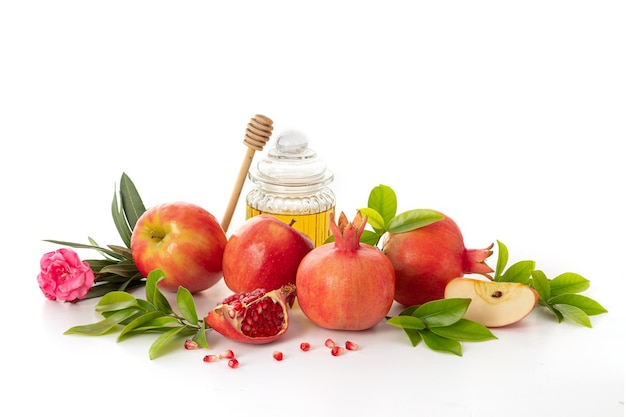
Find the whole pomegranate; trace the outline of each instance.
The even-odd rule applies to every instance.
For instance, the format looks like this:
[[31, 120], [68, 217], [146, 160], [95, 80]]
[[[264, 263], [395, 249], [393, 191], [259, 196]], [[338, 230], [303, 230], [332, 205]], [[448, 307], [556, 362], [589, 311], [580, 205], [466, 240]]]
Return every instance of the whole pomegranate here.
[[343, 330], [362, 330], [370, 328], [384, 318], [389, 311], [393, 302], [394, 288], [394, 273], [391, 261], [377, 248], [359, 241], [367, 222], [358, 211], [354, 220], [350, 223], [342, 211], [337, 225], [331, 215], [330, 225], [335, 241], [318, 247], [306, 255], [299, 265], [296, 277], [298, 302], [303, 313], [316, 324], [324, 328]]
[[256, 289], [250, 292], [242, 292], [233, 294], [225, 299], [207, 314], [205, 321], [208, 326], [224, 336], [236, 341], [254, 344], [262, 344], [271, 342], [277, 339], [287, 331], [289, 324], [288, 307], [292, 307], [295, 300], [296, 290], [294, 284], [289, 284], [268, 292], [264, 289]]
[[450, 280], [471, 273], [478, 273], [490, 278], [488, 274], [494, 271], [484, 262], [492, 253], [493, 244], [484, 249], [466, 249], [460, 229], [452, 219], [444, 215], [444, 219], [423, 227], [406, 232], [396, 234], [392, 233], [387, 234], [383, 243], [383, 252], [392, 263], [395, 271], [396, 283], [394, 300], [405, 306], [419, 305], [431, 301], [444, 298], [445, 287]]

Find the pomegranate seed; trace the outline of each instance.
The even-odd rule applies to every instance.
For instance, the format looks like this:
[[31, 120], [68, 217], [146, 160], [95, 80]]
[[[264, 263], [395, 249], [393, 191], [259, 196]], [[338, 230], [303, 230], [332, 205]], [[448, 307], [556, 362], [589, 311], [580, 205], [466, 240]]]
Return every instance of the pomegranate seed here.
[[300, 349], [303, 351], [309, 351], [310, 349], [310, 343], [306, 342], [302, 342], [300, 345]]
[[234, 369], [235, 367], [236, 369], [239, 365], [239, 363], [237, 359], [233, 358], [228, 361], [228, 366]]
[[283, 359], [283, 353], [279, 351], [274, 351], [273, 354], [273, 358], [278, 361], [282, 361]]
[[204, 362], [215, 362], [219, 360], [219, 356], [217, 355], [212, 354], [210, 355], [205, 355], [203, 359]]
[[350, 341], [346, 341], [345, 344], [346, 349], [349, 350], [353, 351], [358, 350], [359, 347], [358, 344], [354, 343]]
[[198, 348], [198, 344], [194, 341], [190, 339], [186, 339], [184, 345], [185, 349], [189, 350], [193, 350]]
[[222, 359], [222, 358], [231, 359], [235, 357], [234, 353], [232, 350], [228, 349], [229, 350], [226, 350], [221, 353], [220, 352], [219, 358]]
[[344, 353], [344, 348], [340, 346], [333, 346], [331, 350], [331, 354], [334, 356], [338, 356]]
[[326, 339], [325, 344], [325, 346], [332, 349], [333, 348], [337, 345], [335, 343], [332, 339], [328, 338], [330, 339]]

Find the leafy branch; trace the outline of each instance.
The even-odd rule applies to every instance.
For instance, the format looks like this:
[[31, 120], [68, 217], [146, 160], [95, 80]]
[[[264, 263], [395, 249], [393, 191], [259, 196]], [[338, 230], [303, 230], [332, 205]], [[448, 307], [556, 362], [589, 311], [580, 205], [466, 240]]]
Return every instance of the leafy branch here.
[[536, 261], [528, 260], [518, 261], [507, 268], [509, 254], [508, 249], [502, 242], [498, 241], [498, 258], [493, 281], [510, 282], [519, 282], [530, 286], [536, 290], [539, 296], [539, 305], [543, 306], [553, 313], [559, 323], [568, 318], [577, 324], [591, 328], [592, 324], [589, 316], [602, 314], [608, 312], [600, 303], [580, 293], [588, 289], [590, 285], [590, 281], [582, 276], [571, 272], [563, 273], [550, 280], [543, 271], [536, 269]]
[[112, 291], [126, 291], [146, 284], [144, 278], [138, 270], [133, 259], [131, 251], [131, 239], [133, 230], [138, 219], [146, 210], [141, 198], [134, 184], [124, 172], [120, 179], [119, 192], [115, 189], [111, 209], [113, 220], [124, 246], [114, 245], [101, 246], [92, 238], [88, 237], [89, 244], [76, 243], [58, 240], [43, 240], [47, 242], [79, 249], [91, 249], [96, 251], [104, 258], [100, 259], [89, 259], [85, 260], [93, 271], [95, 279], [93, 284], [85, 299], [100, 297]]
[[460, 341], [475, 342], [498, 339], [488, 328], [479, 323], [463, 318], [472, 299], [458, 298], [451, 298], [432, 301], [416, 306], [412, 306], [405, 309], [397, 316], [388, 318], [387, 323], [403, 329], [414, 347], [422, 341], [429, 348], [435, 351], [452, 353], [458, 356], [462, 356], [462, 347]]
[[162, 333], [153, 343], [148, 351], [150, 359], [156, 358], [165, 346], [182, 337], [191, 337], [198, 346], [208, 348], [206, 337], [206, 326], [204, 320], [199, 319], [196, 310], [194, 299], [190, 292], [185, 287], [179, 287], [176, 296], [177, 315], [168, 300], [158, 288], [157, 283], [166, 276], [161, 270], [155, 270], [149, 273], [146, 282], [146, 300], [138, 299], [125, 291], [112, 291], [103, 296], [94, 309], [104, 317], [103, 320], [90, 324], [75, 326], [67, 330], [63, 334], [76, 334], [92, 336], [104, 335], [119, 327], [120, 332], [117, 338], [118, 342], [129, 336], [148, 333]]

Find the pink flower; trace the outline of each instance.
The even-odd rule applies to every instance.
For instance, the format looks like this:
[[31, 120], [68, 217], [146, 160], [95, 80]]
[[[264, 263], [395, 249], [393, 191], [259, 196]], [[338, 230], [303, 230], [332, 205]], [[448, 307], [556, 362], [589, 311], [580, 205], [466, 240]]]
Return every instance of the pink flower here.
[[41, 270], [37, 278], [40, 287], [47, 299], [54, 300], [76, 301], [85, 298], [94, 281], [94, 274], [87, 262], [81, 262], [76, 252], [70, 249], [63, 248], [43, 255], [40, 262]]

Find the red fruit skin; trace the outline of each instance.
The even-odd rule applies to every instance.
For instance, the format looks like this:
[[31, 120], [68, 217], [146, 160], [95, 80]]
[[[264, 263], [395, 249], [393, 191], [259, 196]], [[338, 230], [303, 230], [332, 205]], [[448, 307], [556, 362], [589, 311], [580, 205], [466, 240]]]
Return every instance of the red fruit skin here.
[[223, 262], [223, 269], [224, 281], [228, 288], [234, 292], [248, 292], [258, 288], [264, 288], [268, 290], [277, 289], [287, 284], [295, 284], [297, 268], [302, 258], [314, 248], [314, 243], [309, 237], [280, 220], [267, 214], [262, 214], [249, 219], [229, 238], [224, 251]]
[[389, 232], [383, 244], [383, 252], [391, 262], [395, 271], [396, 283], [394, 300], [405, 306], [419, 305], [431, 301], [444, 298], [445, 287], [450, 280], [471, 273], [478, 273], [490, 278], [488, 274], [494, 271], [483, 261], [492, 254], [491, 246], [483, 250], [466, 249], [460, 229], [450, 217], [445, 218], [430, 225], [407, 232], [395, 234]]
[[[362, 227], [360, 231], [344, 231], [344, 236], [350, 235], [346, 242], [342, 242], [342, 237], [335, 234], [336, 241], [318, 247], [304, 257], [298, 269], [296, 283], [299, 306], [305, 315], [318, 326], [335, 330], [363, 330], [371, 328], [383, 319], [389, 311], [393, 303], [395, 283], [393, 266], [380, 250], [370, 245], [357, 242], [362, 231]], [[353, 245], [357, 245], [356, 251]]]
[[283, 311], [283, 325], [279, 332], [271, 336], [255, 337], [251, 337], [243, 333], [241, 327], [241, 318], [237, 317], [231, 304], [223, 303], [211, 310], [204, 319], [207, 326], [224, 336], [234, 341], [252, 344], [265, 344], [270, 343], [280, 338], [287, 330], [289, 326], [289, 322], [288, 307], [293, 305], [295, 298], [295, 287], [292, 283], [277, 289], [266, 293], [265, 296], [281, 303]]
[[151, 207], [142, 214], [136, 223], [131, 238], [131, 252], [139, 272], [145, 277], [155, 269], [162, 269], [166, 277], [158, 282], [159, 287], [170, 292], [176, 292], [181, 285], [194, 293], [210, 288], [222, 278], [222, 258], [227, 241], [225, 233], [214, 216], [203, 208], [193, 204], [182, 202], [172, 202]]

